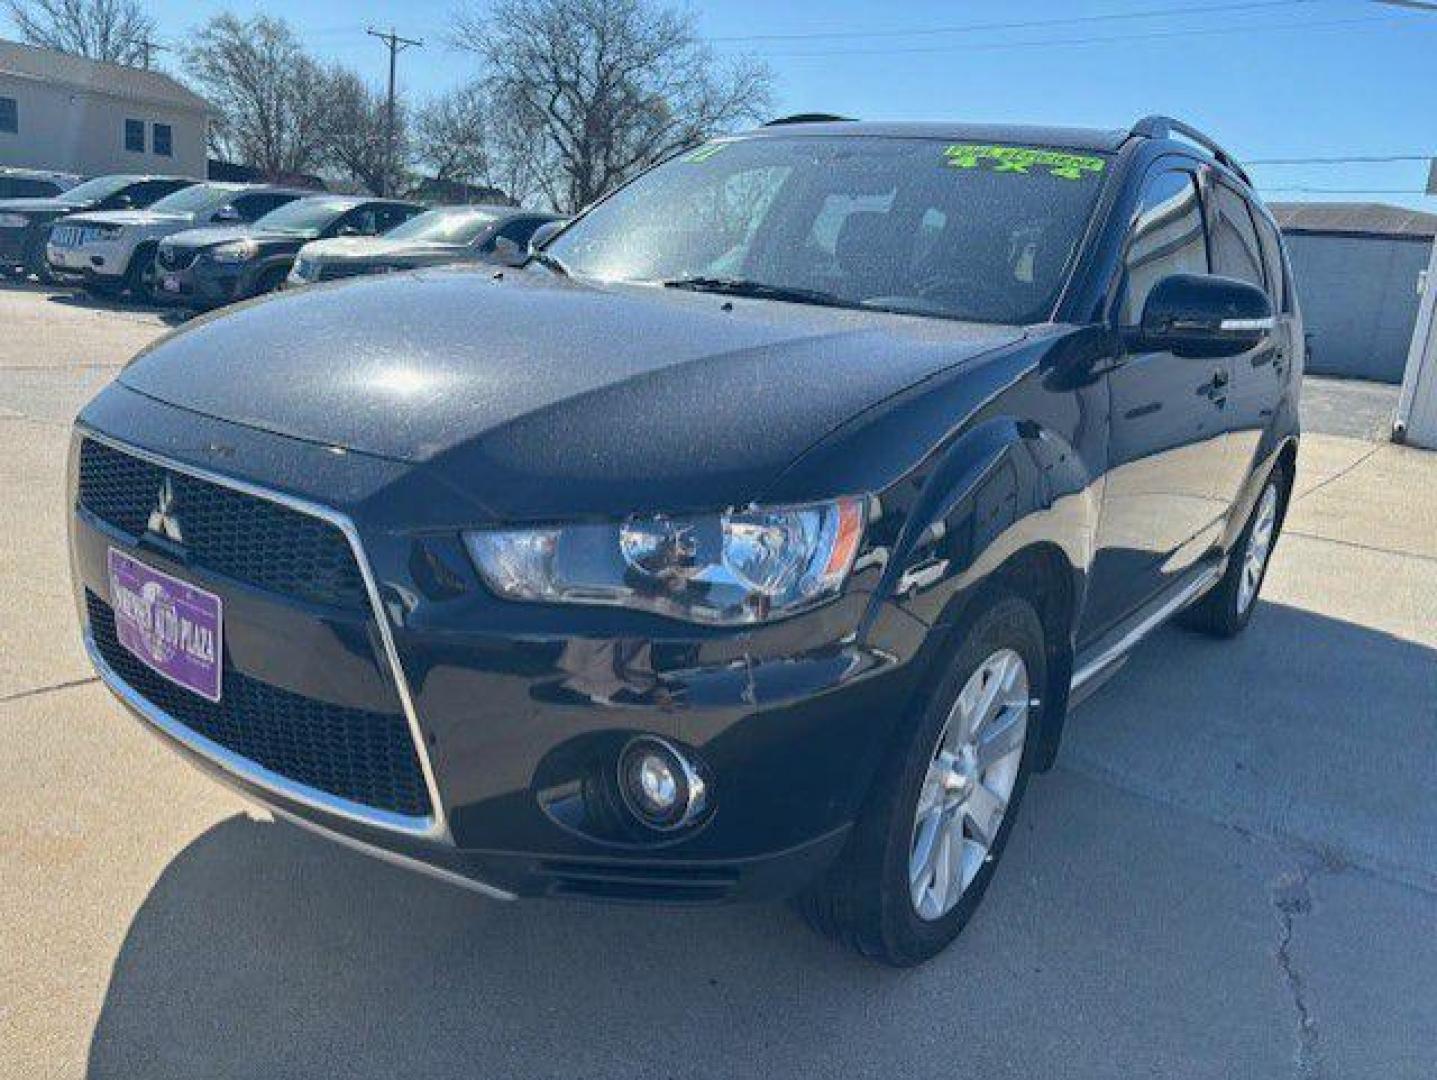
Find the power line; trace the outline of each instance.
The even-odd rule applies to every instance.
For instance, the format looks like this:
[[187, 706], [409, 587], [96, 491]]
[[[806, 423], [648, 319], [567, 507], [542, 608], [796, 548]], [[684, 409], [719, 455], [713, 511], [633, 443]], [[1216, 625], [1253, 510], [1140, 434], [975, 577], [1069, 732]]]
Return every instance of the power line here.
[[1360, 156], [1307, 157], [1255, 159], [1244, 159], [1243, 164], [1247, 166], [1329, 165], [1350, 164], [1375, 164], [1417, 162], [1428, 162], [1437, 158], [1437, 152], [1427, 154]]
[[1281, 185], [1277, 186], [1259, 185], [1259, 189], [1266, 192], [1280, 192], [1318, 194], [1380, 194], [1425, 195], [1430, 193], [1420, 188], [1348, 188], [1318, 187], [1295, 185]]
[[894, 30], [812, 31], [709, 37], [709, 42], [734, 43], [770, 41], [864, 39], [970, 33], [997, 30], [1024, 29], [1167, 17], [1191, 14], [1221, 13], [1289, 7], [1320, 2], [1324, 0], [1259, 0], [1250, 2], [1174, 7], [1141, 11], [1014, 21], [975, 23]]
[[398, 53], [409, 47], [423, 47], [423, 40], [400, 37], [392, 27], [386, 34], [367, 27], [366, 34], [380, 40], [386, 45], [389, 55], [385, 150], [385, 163], [381, 195], [386, 196], [391, 193], [394, 177], [396, 125], [396, 69]]
[[1233, 36], [1258, 32], [1296, 32], [1333, 29], [1344, 27], [1406, 24], [1414, 27], [1437, 28], [1437, 23], [1413, 22], [1402, 16], [1391, 17], [1378, 16], [1324, 21], [1250, 25], [1233, 27], [1189, 28], [1131, 34], [989, 43], [952, 43], [946, 45], [833, 50], [793, 50], [761, 53], [766, 58], [823, 58], [944, 53], [957, 51], [980, 52], [1115, 43], [1194, 36]]

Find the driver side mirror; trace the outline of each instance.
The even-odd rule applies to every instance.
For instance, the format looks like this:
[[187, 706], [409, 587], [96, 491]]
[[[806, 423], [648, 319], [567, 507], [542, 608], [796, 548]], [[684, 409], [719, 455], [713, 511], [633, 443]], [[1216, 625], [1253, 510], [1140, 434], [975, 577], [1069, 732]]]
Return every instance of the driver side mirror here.
[[1145, 302], [1135, 344], [1146, 351], [1168, 351], [1180, 357], [1213, 358], [1239, 354], [1258, 347], [1274, 331], [1274, 312], [1266, 292], [1250, 284], [1222, 276], [1178, 274], [1162, 278], [1152, 289]]
[[243, 216], [233, 205], [227, 205], [216, 211], [212, 216], [211, 221], [216, 224], [236, 224], [244, 222]]
[[549, 241], [568, 224], [567, 220], [561, 219], [546, 222], [538, 227], [531, 235], [528, 244], [528, 253], [542, 250]]

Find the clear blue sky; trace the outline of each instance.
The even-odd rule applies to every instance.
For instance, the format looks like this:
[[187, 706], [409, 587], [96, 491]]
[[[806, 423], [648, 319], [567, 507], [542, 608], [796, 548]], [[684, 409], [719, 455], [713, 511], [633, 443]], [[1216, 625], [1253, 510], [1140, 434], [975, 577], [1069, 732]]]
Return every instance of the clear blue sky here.
[[[1101, 0], [994, 3], [930, 0], [880, 4], [867, 0], [716, 0], [693, 6], [701, 31], [719, 52], [748, 51], [767, 58], [776, 75], [776, 112], [831, 111], [865, 118], [1014, 120], [1116, 126], [1154, 110], [1176, 114], [1212, 131], [1242, 159], [1437, 153], [1437, 10], [1425, 13], [1363, 0]], [[219, 11], [284, 15], [319, 55], [353, 65], [377, 82], [384, 76], [384, 48], [363, 34], [366, 24], [389, 25], [428, 44], [400, 58], [401, 84], [421, 99], [474, 75], [474, 61], [446, 45], [447, 25], [464, 0], [308, 0], [286, 5], [238, 0], [149, 0], [163, 40], [179, 44], [194, 24]], [[1369, 198], [1437, 210], [1437, 197], [1396, 194], [1311, 194], [1274, 190], [1279, 187], [1421, 190], [1427, 177], [1424, 163], [1378, 165], [1257, 167], [1252, 170], [1271, 198]], [[937, 31], [991, 23], [1047, 23], [978, 31]], [[1125, 17], [1154, 10], [1171, 12], [1155, 18]], [[469, 0], [469, 7], [482, 11], [486, 0]]]

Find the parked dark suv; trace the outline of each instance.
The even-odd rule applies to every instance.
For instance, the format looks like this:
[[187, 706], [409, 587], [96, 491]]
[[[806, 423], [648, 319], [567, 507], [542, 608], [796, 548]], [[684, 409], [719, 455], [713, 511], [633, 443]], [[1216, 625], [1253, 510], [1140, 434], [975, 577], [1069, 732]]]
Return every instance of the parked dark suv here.
[[877, 958], [911, 964], [940, 951], [968, 920], [993, 875], [1030, 776], [1053, 765], [1066, 713], [1169, 615], [1216, 635], [1237, 634], [1250, 620], [1295, 473], [1302, 332], [1279, 234], [1239, 167], [1206, 137], [1155, 117], [1127, 131], [824, 122], [782, 124], [704, 145], [655, 168], [587, 211], [521, 269], [446, 269], [303, 291], [200, 323], [149, 350], [79, 415], [71, 457], [71, 556], [87, 646], [105, 683], [168, 742], [281, 816], [409, 866], [499, 897], [553, 895], [678, 904], [793, 896], [817, 926]]
[[316, 195], [286, 204], [246, 226], [190, 229], [161, 241], [156, 258], [160, 296], [192, 308], [207, 309], [268, 293], [282, 286], [290, 272], [300, 248], [312, 240], [329, 237], [378, 236], [425, 210], [422, 205], [400, 201], [336, 195]]

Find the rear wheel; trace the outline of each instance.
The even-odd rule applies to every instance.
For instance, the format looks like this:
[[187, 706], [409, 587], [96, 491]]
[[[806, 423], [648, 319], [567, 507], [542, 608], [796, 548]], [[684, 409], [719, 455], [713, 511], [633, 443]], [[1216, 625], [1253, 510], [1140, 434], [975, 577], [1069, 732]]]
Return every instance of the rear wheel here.
[[1006, 844], [1037, 752], [1041, 706], [1034, 707], [1033, 697], [1046, 678], [1043, 631], [1036, 612], [1025, 600], [1005, 594], [983, 604], [970, 620], [948, 671], [920, 706], [918, 717], [880, 770], [871, 796], [838, 863], [796, 903], [815, 928], [871, 957], [899, 966], [921, 963], [942, 951], [963, 929], [980, 903]]
[[1290, 480], [1284, 467], [1280, 466], [1273, 470], [1260, 494], [1243, 531], [1232, 549], [1224, 577], [1197, 604], [1181, 614], [1179, 620], [1182, 625], [1217, 637], [1233, 637], [1245, 629], [1251, 619], [1281, 526], [1282, 508]]
[[157, 282], [156, 248], [152, 246], [142, 246], [133, 253], [124, 280], [124, 289], [132, 299], [150, 303], [154, 298]]

